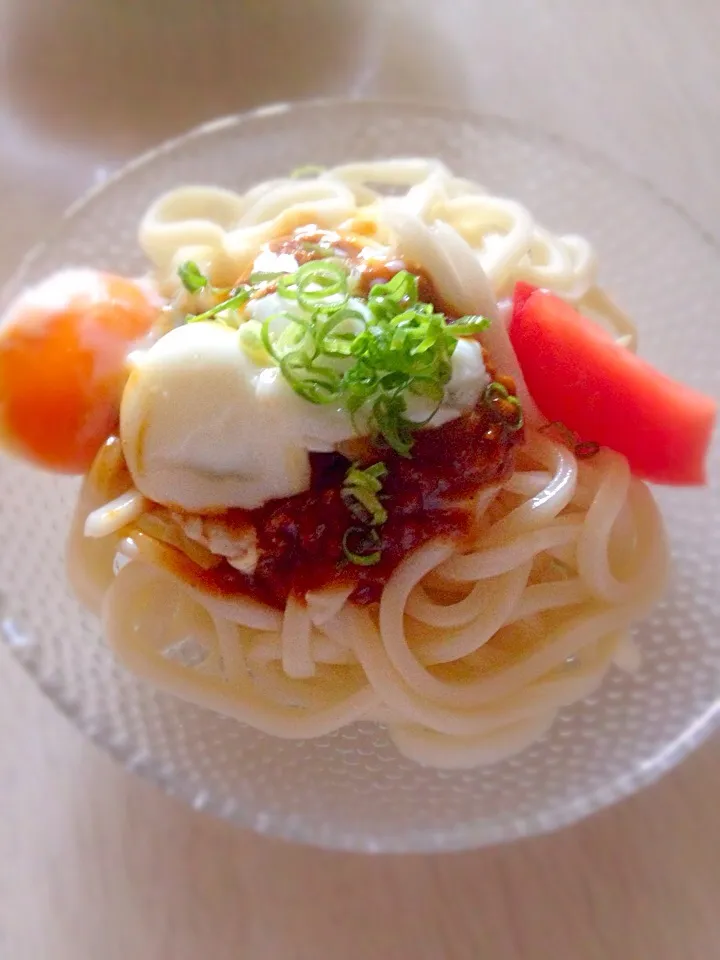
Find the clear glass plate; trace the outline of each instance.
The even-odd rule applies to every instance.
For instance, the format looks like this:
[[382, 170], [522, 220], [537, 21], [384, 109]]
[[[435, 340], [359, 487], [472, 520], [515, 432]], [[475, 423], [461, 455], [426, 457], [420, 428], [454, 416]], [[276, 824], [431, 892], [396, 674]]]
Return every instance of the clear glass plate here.
[[[365, 723], [309, 743], [277, 740], [156, 691], [119, 668], [102, 641], [97, 621], [81, 610], [68, 593], [63, 568], [64, 540], [78, 482], [44, 475], [3, 459], [0, 463], [0, 513], [3, 537], [0, 573], [2, 637], [37, 683], [76, 725], [130, 769], [138, 771], [194, 806], [263, 832], [330, 847], [367, 851], [426, 851], [468, 848], [558, 828], [630, 793], [666, 771], [710, 732], [718, 718], [720, 528], [719, 445], [712, 451], [709, 489], [658, 491], [671, 536], [675, 567], [671, 590], [657, 613], [637, 631], [644, 666], [636, 677], [613, 673], [597, 696], [562, 713], [547, 737], [517, 758], [474, 772], [437, 772], [401, 759], [380, 728]], [[86, 264], [131, 274], [145, 268], [135, 233], [142, 211], [159, 192], [182, 183], [204, 181], [240, 190], [300, 165], [417, 154], [438, 156], [459, 174], [479, 180], [493, 191], [519, 198], [552, 230], [583, 233], [597, 246], [604, 282], [639, 323], [641, 353], [669, 372], [716, 395], [720, 386], [720, 329], [716, 321], [720, 289], [717, 251], [683, 213], [642, 182], [579, 148], [503, 120], [429, 108], [372, 103], [315, 102], [271, 107], [202, 126], [138, 159], [71, 209], [51, 239], [30, 256], [5, 296], [59, 267]]]

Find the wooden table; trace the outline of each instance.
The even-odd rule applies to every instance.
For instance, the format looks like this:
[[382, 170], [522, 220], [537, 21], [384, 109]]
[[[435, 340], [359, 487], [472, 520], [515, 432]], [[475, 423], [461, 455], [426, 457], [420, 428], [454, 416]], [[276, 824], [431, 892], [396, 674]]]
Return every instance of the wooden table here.
[[[709, 960], [720, 955], [720, 741], [710, 743], [658, 786], [562, 834], [486, 851], [443, 857], [362, 858], [291, 847], [252, 836], [191, 812], [113, 765], [58, 716], [4, 651], [0, 651], [0, 952], [1, 960], [312, 960], [316, 958], [428, 960]], [[503, 3], [421, 0], [198, 2], [182, 0], [105, 4], [92, 0], [0, 0], [0, 271], [6, 274], [72, 197], [137, 150], [203, 118], [273, 99], [328, 94], [379, 95], [451, 102], [522, 118], [600, 148], [627, 167], [641, 171], [717, 235], [720, 230], [720, 7], [711, 0], [634, 0], [507, 0]]]

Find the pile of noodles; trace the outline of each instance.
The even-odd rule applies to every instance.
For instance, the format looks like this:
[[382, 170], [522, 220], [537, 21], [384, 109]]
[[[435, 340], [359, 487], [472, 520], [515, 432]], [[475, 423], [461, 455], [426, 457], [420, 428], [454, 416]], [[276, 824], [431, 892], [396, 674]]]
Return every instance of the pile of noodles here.
[[634, 349], [635, 328], [596, 285], [596, 264], [590, 245], [580, 237], [551, 235], [518, 202], [490, 195], [473, 183], [455, 177], [438, 161], [412, 159], [348, 164], [310, 178], [267, 181], [242, 195], [217, 188], [185, 187], [164, 195], [146, 212], [139, 238], [154, 267], [154, 280], [164, 297], [180, 296], [177, 266], [191, 258], [219, 285], [231, 284], [250, 267], [261, 244], [311, 223], [322, 229], [361, 229], [371, 223], [375, 239], [427, 272], [442, 298], [461, 311], [494, 318], [483, 342], [496, 368], [515, 377], [525, 414], [527, 440], [517, 453], [515, 471], [504, 484], [479, 490], [476, 497], [477, 534], [471, 546], [432, 541], [406, 557], [386, 583], [379, 604], [360, 607], [348, 601], [353, 586], [335, 586], [290, 598], [283, 612], [243, 597], [222, 598], [186, 584], [165, 563], [167, 534], [157, 537], [146, 515], [149, 504], [132, 487], [106, 447], [85, 482], [71, 533], [69, 555], [71, 579], [82, 601], [102, 614], [106, 637], [126, 667], [163, 689], [282, 738], [318, 737], [365, 718], [384, 724], [400, 752], [421, 763], [441, 767], [470, 767], [510, 756], [544, 735], [560, 709], [595, 692], [611, 665], [634, 670], [639, 658], [628, 634], [633, 623], [647, 615], [664, 590], [668, 560], [661, 519], [647, 486], [631, 476], [624, 457], [604, 449], [586, 460], [547, 430], [524, 386], [507, 334], [506, 319], [514, 283], [521, 279], [555, 291]]

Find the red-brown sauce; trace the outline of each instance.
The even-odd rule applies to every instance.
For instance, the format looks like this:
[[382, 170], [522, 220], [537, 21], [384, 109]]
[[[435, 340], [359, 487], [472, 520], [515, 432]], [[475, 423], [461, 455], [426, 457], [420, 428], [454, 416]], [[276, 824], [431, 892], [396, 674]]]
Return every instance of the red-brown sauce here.
[[450, 319], [457, 319], [460, 315], [455, 308], [440, 297], [428, 275], [423, 269], [398, 258], [389, 261], [382, 259], [382, 248], [370, 247], [366, 238], [357, 234], [344, 234], [312, 228], [286, 237], [276, 238], [267, 245], [267, 249], [278, 254], [292, 254], [299, 265], [321, 258], [322, 254], [313, 247], [321, 245], [341, 256], [352, 266], [357, 277], [359, 294], [364, 297], [375, 284], [387, 282], [401, 270], [408, 270], [418, 278], [418, 293], [420, 301], [433, 303], [438, 311]]
[[[359, 566], [345, 558], [342, 540], [348, 528], [359, 525], [342, 496], [343, 481], [351, 461], [338, 453], [311, 455], [312, 475], [310, 490], [292, 497], [273, 500], [253, 511], [233, 509], [219, 517], [230, 532], [255, 527], [259, 558], [253, 574], [241, 573], [224, 560], [210, 570], [201, 570], [177, 552], [177, 573], [211, 591], [226, 595], [245, 595], [282, 609], [289, 595], [340, 583], [354, 583], [353, 600], [361, 605], [377, 601], [392, 572], [408, 553], [437, 537], [463, 541], [473, 532], [472, 497], [482, 486], [503, 481], [513, 470], [513, 448], [523, 440], [523, 432], [506, 428], [501, 412], [482, 405], [438, 428], [417, 431], [411, 459], [405, 459], [388, 448], [373, 447], [366, 441], [358, 441], [354, 457], [363, 467], [382, 460], [387, 468], [381, 496], [388, 518], [379, 530], [381, 559], [375, 566]], [[453, 319], [459, 315], [439, 298], [427, 274], [399, 260], [386, 263], [363, 252], [363, 238], [314, 231], [272, 241], [268, 248], [277, 253], [292, 253], [301, 264], [318, 257], [311, 244], [327, 243], [350, 260], [361, 279], [361, 290], [366, 293], [375, 283], [387, 281], [400, 270], [409, 269], [420, 278], [420, 297]], [[500, 377], [506, 386], [514, 393], [512, 380]]]
[[398, 564], [411, 551], [435, 538], [463, 540], [471, 534], [473, 519], [470, 504], [460, 505], [482, 486], [504, 480], [512, 470], [513, 446], [520, 441], [521, 431], [508, 432], [489, 411], [478, 409], [438, 428], [417, 433], [412, 459], [405, 459], [391, 451], [378, 450], [372, 461], [382, 460], [388, 469], [381, 498], [389, 517], [380, 530], [381, 561], [373, 566], [358, 566], [345, 559], [342, 543], [347, 528], [358, 524], [340, 494], [349, 462], [339, 454], [311, 454], [313, 470], [311, 489], [296, 496], [275, 500], [254, 511], [231, 510], [222, 518], [230, 530], [253, 524], [258, 536], [259, 559], [253, 575], [242, 574], [225, 562], [209, 571], [198, 571], [195, 578], [206, 587], [224, 594], [242, 593], [281, 608], [291, 592], [304, 592], [337, 583], [354, 583], [353, 601], [364, 604], [378, 600], [383, 587]]

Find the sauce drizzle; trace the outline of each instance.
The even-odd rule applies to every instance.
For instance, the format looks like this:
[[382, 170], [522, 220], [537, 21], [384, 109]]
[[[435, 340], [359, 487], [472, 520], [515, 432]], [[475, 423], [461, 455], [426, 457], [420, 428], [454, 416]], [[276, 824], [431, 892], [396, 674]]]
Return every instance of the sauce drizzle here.
[[[300, 494], [270, 501], [254, 511], [232, 509], [213, 517], [213, 524], [220, 524], [230, 540], [241, 540], [251, 533], [257, 545], [257, 561], [252, 572], [242, 572], [223, 559], [209, 569], [203, 569], [174, 547], [165, 552], [175, 571], [187, 581], [222, 596], [245, 595], [282, 610], [291, 593], [300, 594], [334, 584], [354, 584], [351, 600], [361, 605], [376, 602], [395, 568], [407, 554], [435, 538], [466, 542], [473, 533], [473, 499], [483, 486], [502, 482], [513, 470], [515, 446], [523, 442], [523, 430], [509, 430], [492, 410], [481, 401], [477, 407], [440, 427], [416, 431], [412, 459], [403, 458], [388, 447], [372, 444], [367, 437], [346, 444], [343, 453], [311, 453], [312, 475], [310, 489]], [[323, 256], [321, 245], [348, 261], [358, 282], [359, 293], [365, 296], [374, 284], [389, 281], [399, 270], [409, 270], [419, 278], [419, 299], [431, 303], [451, 321], [459, 316], [452, 306], [443, 302], [425, 272], [400, 260], [382, 260], [382, 248], [367, 246], [361, 238], [313, 229], [271, 241], [264, 249], [280, 254], [293, 254], [299, 265]], [[382, 460], [387, 468], [380, 499], [387, 512], [387, 521], [379, 528], [381, 559], [375, 566], [355, 565], [346, 559], [342, 543], [347, 529], [358, 524], [342, 495], [344, 478], [351, 463], [365, 467]], [[511, 378], [500, 378], [511, 394], [515, 392]], [[268, 281], [264, 293], [270, 293], [275, 283]], [[496, 374], [485, 356], [491, 379]]]

